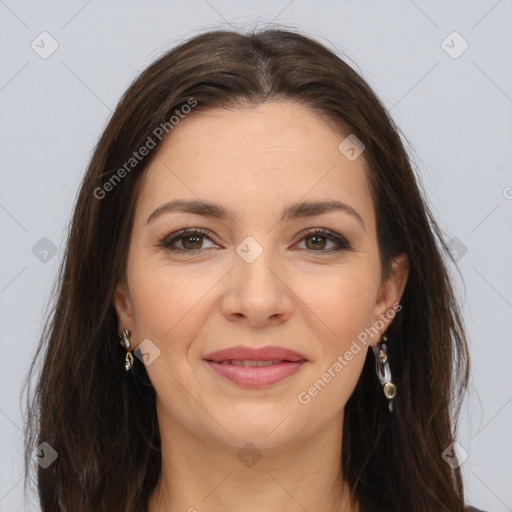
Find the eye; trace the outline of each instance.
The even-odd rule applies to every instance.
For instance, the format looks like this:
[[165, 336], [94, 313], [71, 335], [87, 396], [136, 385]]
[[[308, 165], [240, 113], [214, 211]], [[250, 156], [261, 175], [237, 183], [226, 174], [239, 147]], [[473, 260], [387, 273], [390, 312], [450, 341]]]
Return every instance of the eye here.
[[[306, 246], [306, 250], [310, 250], [314, 252], [334, 252], [342, 250], [350, 250], [351, 248], [350, 244], [341, 236], [322, 228], [315, 228], [315, 229], [306, 233], [301, 235], [300, 241], [304, 241]], [[328, 250], [324, 250], [328, 241], [334, 242], [335, 247]], [[311, 242], [307, 243], [309, 239]]]
[[[209, 235], [209, 231], [198, 228], [188, 228], [179, 230], [163, 238], [158, 245], [170, 251], [177, 252], [193, 252], [205, 249], [203, 240], [206, 239], [213, 243], [212, 239]], [[328, 253], [351, 249], [349, 242], [341, 236], [322, 228], [316, 228], [300, 236], [299, 241], [304, 241], [306, 246], [305, 250]], [[329, 241], [333, 243], [335, 247], [325, 250], [326, 246]], [[181, 247], [176, 245], [176, 242], [181, 243]]]
[[[159, 246], [163, 247], [169, 251], [184, 252], [194, 252], [203, 249], [202, 245], [203, 245], [202, 239], [206, 238], [211, 241], [213, 240], [208, 235], [208, 231], [198, 228], [193, 229], [182, 229], [167, 236], [159, 242]], [[182, 243], [182, 247], [175, 247], [174, 244], [178, 241]]]

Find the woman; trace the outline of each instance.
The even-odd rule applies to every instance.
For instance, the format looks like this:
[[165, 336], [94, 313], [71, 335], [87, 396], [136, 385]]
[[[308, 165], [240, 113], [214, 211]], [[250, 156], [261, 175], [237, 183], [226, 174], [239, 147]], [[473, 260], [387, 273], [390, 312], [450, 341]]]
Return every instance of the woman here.
[[45, 360], [27, 415], [26, 463], [28, 475], [32, 458], [39, 461], [37, 481], [42, 511], [327, 511], [364, 511], [451, 512], [467, 510], [450, 412], [457, 412], [468, 381], [469, 361], [464, 329], [443, 257], [446, 245], [422, 195], [395, 125], [369, 86], [346, 63], [322, 45], [294, 31], [270, 30], [248, 34], [215, 30], [193, 38], [159, 58], [135, 80], [121, 100], [98, 143], [80, 189], [59, 278], [55, 305], [44, 331], [36, 358]]

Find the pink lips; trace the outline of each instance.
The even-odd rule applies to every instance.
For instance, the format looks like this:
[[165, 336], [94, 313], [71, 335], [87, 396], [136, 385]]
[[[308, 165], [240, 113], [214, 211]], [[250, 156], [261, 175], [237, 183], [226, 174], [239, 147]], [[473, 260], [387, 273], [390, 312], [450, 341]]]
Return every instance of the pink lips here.
[[296, 373], [307, 360], [303, 355], [289, 349], [275, 346], [256, 348], [237, 346], [211, 353], [204, 357], [208, 365], [221, 376], [241, 386], [255, 388], [269, 386], [284, 379]]

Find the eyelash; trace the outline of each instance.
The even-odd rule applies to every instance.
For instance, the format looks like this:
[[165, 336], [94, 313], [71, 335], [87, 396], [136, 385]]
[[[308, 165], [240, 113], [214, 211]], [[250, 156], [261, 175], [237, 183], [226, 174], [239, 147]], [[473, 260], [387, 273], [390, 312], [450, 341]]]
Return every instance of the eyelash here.
[[[216, 243], [209, 235], [209, 231], [199, 228], [185, 228], [170, 234], [161, 239], [158, 245], [172, 252], [191, 253], [193, 254], [210, 248], [189, 250], [173, 247], [172, 244], [177, 241], [188, 236], [197, 235], [208, 238], [212, 242]], [[351, 249], [351, 247], [347, 240], [340, 236], [323, 228], [315, 228], [303, 234], [297, 241], [299, 242], [307, 238], [319, 235], [337, 244], [338, 247], [327, 250], [314, 250], [304, 249], [311, 252], [326, 253], [338, 252], [343, 250], [347, 251]]]

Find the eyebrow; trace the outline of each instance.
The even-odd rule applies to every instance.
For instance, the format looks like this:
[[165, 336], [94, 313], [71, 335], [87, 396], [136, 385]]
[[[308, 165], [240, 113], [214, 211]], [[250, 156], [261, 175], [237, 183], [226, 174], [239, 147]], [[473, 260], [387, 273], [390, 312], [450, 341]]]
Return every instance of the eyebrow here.
[[[145, 225], [165, 213], [171, 212], [180, 213], [178, 212], [188, 213], [210, 217], [225, 221], [232, 221], [236, 218], [233, 211], [226, 207], [218, 204], [197, 200], [184, 200], [177, 199], [168, 202], [160, 206], [150, 214]], [[280, 221], [287, 220], [291, 220], [319, 215], [335, 211], [341, 211], [354, 217], [362, 226], [366, 232], [365, 222], [362, 217], [354, 208], [347, 204], [337, 200], [324, 200], [322, 201], [310, 202], [304, 201], [286, 206], [282, 211]]]

